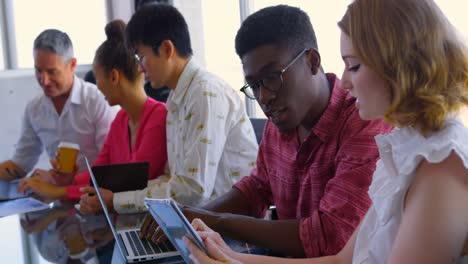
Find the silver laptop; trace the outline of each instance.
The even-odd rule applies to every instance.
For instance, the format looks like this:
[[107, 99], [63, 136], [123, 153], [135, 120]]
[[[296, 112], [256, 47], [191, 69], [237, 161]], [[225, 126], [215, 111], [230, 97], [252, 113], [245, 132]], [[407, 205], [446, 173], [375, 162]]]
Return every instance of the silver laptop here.
[[178, 256], [179, 253], [169, 240], [165, 243], [155, 244], [145, 239], [141, 239], [139, 235], [139, 228], [128, 229], [124, 230], [116, 230], [105, 204], [101, 194], [99, 191], [99, 186], [93, 173], [87, 158], [85, 158], [86, 164], [92, 181], [96, 189], [97, 194], [106, 218], [117, 245], [117, 247], [125, 260], [130, 263]]

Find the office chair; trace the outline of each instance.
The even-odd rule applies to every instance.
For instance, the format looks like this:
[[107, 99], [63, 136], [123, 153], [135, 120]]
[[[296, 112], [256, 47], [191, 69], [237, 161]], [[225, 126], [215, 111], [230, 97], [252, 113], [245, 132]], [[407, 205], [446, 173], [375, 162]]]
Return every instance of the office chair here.
[[250, 120], [253, 126], [257, 141], [260, 144], [263, 134], [263, 132], [267, 119], [263, 118], [250, 118]]

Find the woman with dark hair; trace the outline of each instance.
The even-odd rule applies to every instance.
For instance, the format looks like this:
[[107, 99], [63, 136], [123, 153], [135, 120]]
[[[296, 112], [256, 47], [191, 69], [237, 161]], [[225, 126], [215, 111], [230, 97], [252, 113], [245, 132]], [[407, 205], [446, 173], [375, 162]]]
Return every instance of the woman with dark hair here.
[[[166, 142], [166, 119], [167, 111], [164, 103], [158, 102], [146, 96], [143, 86], [144, 77], [139, 69], [137, 60], [132, 52], [126, 48], [124, 41], [125, 22], [119, 20], [114, 20], [107, 24], [105, 30], [107, 38], [99, 47], [96, 52], [93, 64], [93, 70], [98, 88], [104, 95], [110, 106], [118, 105], [122, 108], [117, 115], [112, 124], [106, 140], [96, 160], [93, 165], [103, 165], [121, 163], [148, 161], [150, 163], [149, 180], [154, 179], [163, 174], [167, 159]], [[80, 199], [80, 212], [85, 213], [96, 213], [102, 210], [96, 195], [88, 195], [96, 193], [93, 187], [88, 187], [90, 180], [89, 172], [85, 171], [69, 179], [70, 186], [52, 186], [45, 183], [30, 188], [44, 197], [59, 199], [67, 198], [74, 200]], [[109, 190], [100, 189], [108, 208], [120, 212], [125, 212], [125, 205], [118, 202], [119, 193], [113, 193]]]

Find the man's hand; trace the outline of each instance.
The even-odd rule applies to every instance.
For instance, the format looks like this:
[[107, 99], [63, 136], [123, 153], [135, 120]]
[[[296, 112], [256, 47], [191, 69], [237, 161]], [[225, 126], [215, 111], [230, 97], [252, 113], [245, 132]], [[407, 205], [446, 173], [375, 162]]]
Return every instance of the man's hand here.
[[47, 182], [51, 184], [57, 185], [54, 179], [51, 174], [51, 172], [46, 170], [40, 169], [35, 169], [31, 175], [31, 177], [35, 177], [42, 180], [42, 181]]
[[217, 225], [219, 220], [223, 213], [219, 213], [206, 210], [201, 208], [186, 206], [182, 206], [181, 209], [186, 217], [189, 221], [192, 221], [197, 218], [202, 220], [208, 226], [214, 229], [215, 230], [217, 230]]
[[[146, 216], [140, 229], [140, 237], [145, 238], [154, 242], [154, 243], [158, 243], [162, 242], [166, 239], [163, 231], [159, 227], [157, 223], [149, 212]], [[188, 220], [191, 221], [196, 218], [202, 219], [210, 226], [216, 226], [219, 218], [220, 214], [213, 212], [208, 211], [200, 208], [191, 207], [178, 204], [179, 207], [182, 211]]]
[[26, 172], [24, 171], [12, 161], [10, 160], [9, 160], [4, 162], [0, 163], [0, 180], [12, 180], [19, 179], [25, 176]]
[[75, 164], [73, 173], [62, 173], [60, 167], [60, 165], [58, 161], [58, 157], [50, 160], [50, 165], [51, 163], [52, 168], [50, 171], [51, 176], [55, 182], [56, 185], [61, 186], [65, 186], [70, 185], [73, 183], [74, 177], [78, 170], [78, 168], [77, 164]]
[[26, 193], [27, 191], [31, 191], [36, 194], [45, 199], [53, 199], [53, 200], [66, 198], [66, 187], [56, 186], [48, 182], [44, 181], [39, 178], [35, 177], [32, 177], [21, 180], [18, 186], [18, 192], [22, 193]]
[[140, 238], [144, 239], [150, 232], [150, 227], [156, 222], [152, 216], [151, 213], [147, 213], [140, 228]]
[[[96, 194], [96, 191], [94, 187], [84, 187], [79, 190], [83, 193], [80, 202], [80, 212], [84, 214], [96, 214], [102, 212], [102, 207], [98, 197]], [[100, 192], [109, 211], [114, 211], [113, 202], [113, 192], [103, 188], [99, 188]]]
[[146, 239], [151, 241], [154, 243], [159, 243], [164, 241], [168, 238], [166, 238], [164, 233], [159, 226], [150, 213], [147, 213], [140, 229], [140, 236], [142, 239]]

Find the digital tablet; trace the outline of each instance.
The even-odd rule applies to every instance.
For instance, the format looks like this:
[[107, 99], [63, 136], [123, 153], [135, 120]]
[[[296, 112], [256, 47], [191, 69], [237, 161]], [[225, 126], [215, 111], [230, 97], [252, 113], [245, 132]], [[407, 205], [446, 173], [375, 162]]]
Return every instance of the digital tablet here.
[[172, 243], [177, 249], [183, 258], [188, 263], [193, 263], [189, 257], [190, 252], [183, 240], [183, 236], [189, 239], [208, 255], [206, 248], [202, 240], [183, 214], [173, 199], [153, 199], [145, 198], [145, 204], [152, 215], [161, 228]]

